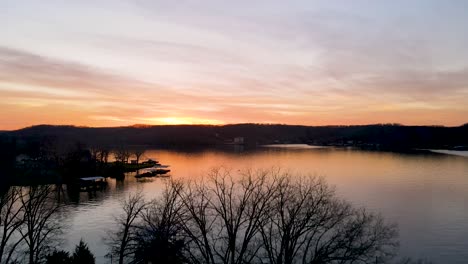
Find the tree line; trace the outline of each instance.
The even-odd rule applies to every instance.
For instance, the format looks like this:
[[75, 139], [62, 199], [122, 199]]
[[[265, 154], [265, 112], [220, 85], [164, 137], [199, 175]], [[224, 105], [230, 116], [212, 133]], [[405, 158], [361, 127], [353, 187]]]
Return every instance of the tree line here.
[[386, 124], [343, 126], [312, 126], [265, 124], [234, 124], [221, 126], [199, 125], [135, 126], [123, 127], [94, 128], [86, 127], [60, 126], [43, 125], [30, 127], [14, 131], [5, 132], [5, 134], [27, 141], [35, 137], [55, 137], [68, 142], [83, 142], [89, 145], [115, 146], [115, 142], [120, 142], [125, 145], [137, 145], [177, 147], [187, 148], [192, 147], [220, 145], [237, 137], [244, 137], [246, 145], [255, 145], [281, 143], [300, 143], [338, 145], [350, 141], [361, 146], [372, 145], [379, 146], [383, 149], [437, 148], [448, 148], [458, 146], [468, 146], [468, 141], [466, 135], [468, 131], [468, 124], [456, 127], [430, 126], [407, 126], [396, 124]]
[[[14, 137], [0, 135], [0, 180], [1, 186], [8, 186], [12, 184], [45, 183], [73, 182], [75, 178], [79, 177], [96, 175], [114, 177], [123, 177], [124, 172], [133, 171], [142, 167], [142, 158], [145, 151], [141, 148], [118, 145], [112, 148], [104, 145], [87, 145], [81, 142], [68, 141], [64, 141], [56, 137], [35, 137], [24, 140], [19, 140]], [[128, 164], [134, 160], [136, 164]]]

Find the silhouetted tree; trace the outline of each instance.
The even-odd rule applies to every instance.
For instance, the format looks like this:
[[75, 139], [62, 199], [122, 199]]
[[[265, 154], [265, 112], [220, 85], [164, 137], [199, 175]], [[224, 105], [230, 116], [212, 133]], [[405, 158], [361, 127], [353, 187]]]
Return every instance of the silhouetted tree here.
[[237, 176], [232, 176], [229, 170], [213, 169], [206, 180], [185, 183], [175, 181], [168, 184], [161, 198], [154, 200], [148, 206], [140, 194], [129, 197], [123, 204], [124, 213], [118, 221], [119, 229], [110, 245], [113, 254], [119, 257], [119, 263], [123, 263], [124, 259], [138, 263], [217, 263], [230, 264], [245, 263], [304, 264], [327, 263], [385, 263], [392, 257], [398, 245], [396, 241], [397, 232], [394, 225], [386, 224], [380, 216], [370, 213], [363, 209], [355, 209], [348, 203], [337, 198], [335, 192], [320, 178], [291, 175], [280, 170], [258, 171], [249, 170], [243, 171]]
[[100, 153], [101, 163], [107, 164], [108, 163], [109, 151], [109, 150], [104, 148], [102, 149], [101, 149]]
[[184, 219], [184, 224], [186, 232], [189, 237], [188, 244], [190, 256], [194, 261], [206, 263], [251, 263], [258, 254], [261, 244], [259, 233], [259, 227], [265, 224], [269, 217], [268, 212], [271, 200], [275, 191], [274, 179], [269, 178], [267, 172], [260, 172], [256, 174], [252, 171], [245, 171], [238, 180], [234, 179], [228, 170], [215, 169], [210, 173], [208, 182], [201, 182], [187, 188], [185, 192], [181, 193], [181, 198], [185, 204], [187, 213]]
[[[273, 263], [277, 264], [308, 263], [383, 263], [392, 257], [396, 246], [396, 227], [385, 223], [380, 216], [368, 212], [362, 209], [353, 208], [350, 204], [337, 198], [333, 190], [321, 179], [310, 177], [299, 177], [285, 173], [280, 170], [260, 171], [244, 170], [239, 177], [233, 177], [229, 171], [221, 169], [214, 169], [206, 180], [182, 185], [178, 184], [170, 185], [161, 202], [169, 204], [166, 206], [158, 205], [159, 210], [145, 221], [145, 229], [151, 222], [156, 227], [161, 225], [165, 209], [171, 212], [173, 221], [165, 221], [172, 225], [175, 241], [181, 241], [180, 247], [186, 260], [191, 263]], [[167, 199], [168, 194], [176, 194], [173, 199]]]
[[138, 247], [138, 231], [141, 218], [141, 213], [146, 209], [147, 205], [142, 194], [141, 193], [137, 193], [128, 196], [122, 203], [123, 213], [116, 218], [117, 226], [117, 230], [113, 230], [109, 235], [107, 242], [110, 248], [112, 256], [117, 256], [119, 264], [123, 264], [126, 258], [134, 258], [134, 255]]
[[67, 251], [59, 250], [54, 250], [54, 252], [50, 254], [46, 257], [46, 264], [70, 264], [72, 263], [72, 259]]
[[137, 164], [139, 164], [140, 159], [143, 154], [144, 154], [145, 150], [137, 149], [138, 150], [134, 150], [133, 153], [135, 155]]
[[306, 177], [292, 177], [288, 175], [281, 175], [277, 181], [276, 190], [269, 215], [269, 220], [266, 224], [261, 226], [261, 232], [263, 239], [263, 248], [269, 263], [279, 264], [308, 263], [383, 263], [393, 256], [393, 250], [397, 245], [395, 240], [396, 230], [395, 226], [385, 224], [380, 216], [369, 213], [362, 209], [354, 209], [349, 203], [337, 199], [335, 193], [322, 179]]
[[94, 145], [90, 147], [89, 150], [93, 159], [102, 164], [104, 164], [108, 162], [109, 151], [106, 147], [98, 145]]
[[24, 211], [24, 223], [19, 230], [22, 238], [26, 244], [29, 264], [32, 264], [41, 262], [57, 237], [62, 231], [63, 226], [56, 218], [59, 211], [60, 205], [53, 197], [54, 192], [52, 186], [48, 185], [49, 186], [31, 186], [27, 187], [19, 202]]
[[94, 264], [95, 262], [95, 258], [93, 254], [89, 249], [86, 243], [82, 240], [81, 239], [79, 243], [76, 247], [71, 259], [71, 263], [74, 264]]
[[114, 150], [114, 156], [116, 161], [122, 163], [128, 163], [128, 159], [130, 158], [131, 154], [131, 153], [128, 149], [123, 146], [121, 146]]
[[148, 208], [142, 214], [143, 222], [138, 237], [138, 247], [135, 261], [146, 263], [169, 263], [173, 264], [182, 263], [187, 263], [183, 253], [185, 243], [183, 233], [183, 229], [180, 216], [183, 209], [183, 205], [179, 197], [179, 193], [183, 187], [182, 183], [173, 181], [169, 183], [162, 196], [161, 199], [153, 200]]
[[0, 196], [0, 258], [0, 263], [10, 263], [13, 259], [15, 253], [18, 246], [22, 241], [22, 237], [14, 236], [22, 226], [24, 222], [24, 212], [23, 207], [19, 206], [19, 202], [21, 198], [21, 188], [17, 187], [11, 187], [6, 193]]
[[88, 149], [91, 155], [92, 159], [97, 160], [95, 161], [100, 161], [101, 159], [101, 151], [99, 147], [94, 145], [92, 147], [91, 145]]

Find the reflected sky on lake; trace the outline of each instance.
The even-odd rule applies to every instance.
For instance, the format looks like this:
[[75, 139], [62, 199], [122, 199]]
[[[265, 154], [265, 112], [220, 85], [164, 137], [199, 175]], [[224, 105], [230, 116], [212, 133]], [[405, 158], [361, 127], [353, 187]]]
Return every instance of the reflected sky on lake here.
[[[401, 255], [417, 258], [427, 258], [438, 263], [463, 263], [467, 258], [468, 238], [468, 158], [457, 156], [437, 154], [408, 154], [375, 152], [327, 148], [263, 148], [253, 151], [232, 151], [212, 150], [185, 152], [166, 150], [150, 150], [145, 153], [146, 158], [158, 159], [162, 164], [170, 164], [172, 178], [196, 179], [203, 176], [213, 167], [222, 165], [236, 173], [239, 169], [280, 167], [298, 174], [311, 174], [325, 177], [329, 183], [335, 186], [339, 196], [358, 206], [363, 206], [377, 212], [381, 212], [387, 220], [397, 222], [400, 229]], [[113, 217], [119, 213], [119, 200], [129, 193], [136, 191], [144, 192], [147, 197], [157, 197], [161, 192], [167, 179], [156, 179], [139, 182], [130, 173], [123, 182], [110, 179], [108, 188], [105, 192], [92, 195], [80, 193], [80, 203], [68, 206], [72, 224], [67, 236], [70, 249], [82, 237], [88, 242], [98, 258], [98, 263], [103, 263], [106, 250], [102, 238], [113, 225]]]

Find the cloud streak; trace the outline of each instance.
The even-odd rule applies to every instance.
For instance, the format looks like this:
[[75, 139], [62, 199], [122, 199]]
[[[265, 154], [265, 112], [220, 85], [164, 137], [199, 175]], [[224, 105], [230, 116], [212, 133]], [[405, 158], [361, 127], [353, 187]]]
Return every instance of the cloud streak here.
[[[0, 87], [1, 105], [0, 121], [9, 129], [37, 123], [60, 123], [64, 120], [81, 125], [121, 125], [145, 122], [157, 124], [167, 122], [200, 122], [204, 123], [267, 122], [315, 125], [326, 124], [354, 124], [392, 122], [412, 124], [435, 124], [456, 125], [466, 123], [468, 95], [468, 50], [468, 39], [459, 24], [467, 19], [457, 9], [442, 3], [415, 1], [402, 10], [397, 4], [361, 1], [339, 4], [310, 1], [292, 1], [287, 5], [282, 1], [239, 1], [228, 3], [214, 1], [187, 1], [170, 3], [158, 1], [121, 1], [109, 8], [106, 2], [44, 3], [21, 2], [17, 5], [10, 5], [0, 19], [7, 19], [8, 25], [0, 42]], [[435, 7], [449, 20], [431, 13]], [[82, 20], [78, 12], [87, 12], [87, 21]]]

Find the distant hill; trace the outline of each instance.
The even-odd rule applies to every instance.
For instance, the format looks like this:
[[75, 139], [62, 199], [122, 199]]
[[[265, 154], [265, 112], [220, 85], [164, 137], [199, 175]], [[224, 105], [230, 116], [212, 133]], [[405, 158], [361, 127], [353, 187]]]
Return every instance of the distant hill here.
[[314, 126], [255, 124], [236, 124], [219, 126], [209, 125], [174, 125], [146, 126], [140, 125], [124, 127], [93, 128], [87, 127], [39, 125], [5, 133], [20, 140], [27, 140], [33, 138], [48, 138], [80, 142], [90, 145], [103, 145], [107, 146], [130, 145], [175, 146], [179, 147], [198, 146], [208, 146], [230, 143], [237, 137], [243, 137], [246, 145], [251, 145], [281, 143], [303, 143], [325, 145], [346, 145], [375, 146], [392, 149], [405, 148], [443, 148], [459, 146], [468, 146], [468, 124], [458, 127], [426, 126], [406, 126], [390, 124], [376, 125], [344, 126]]

